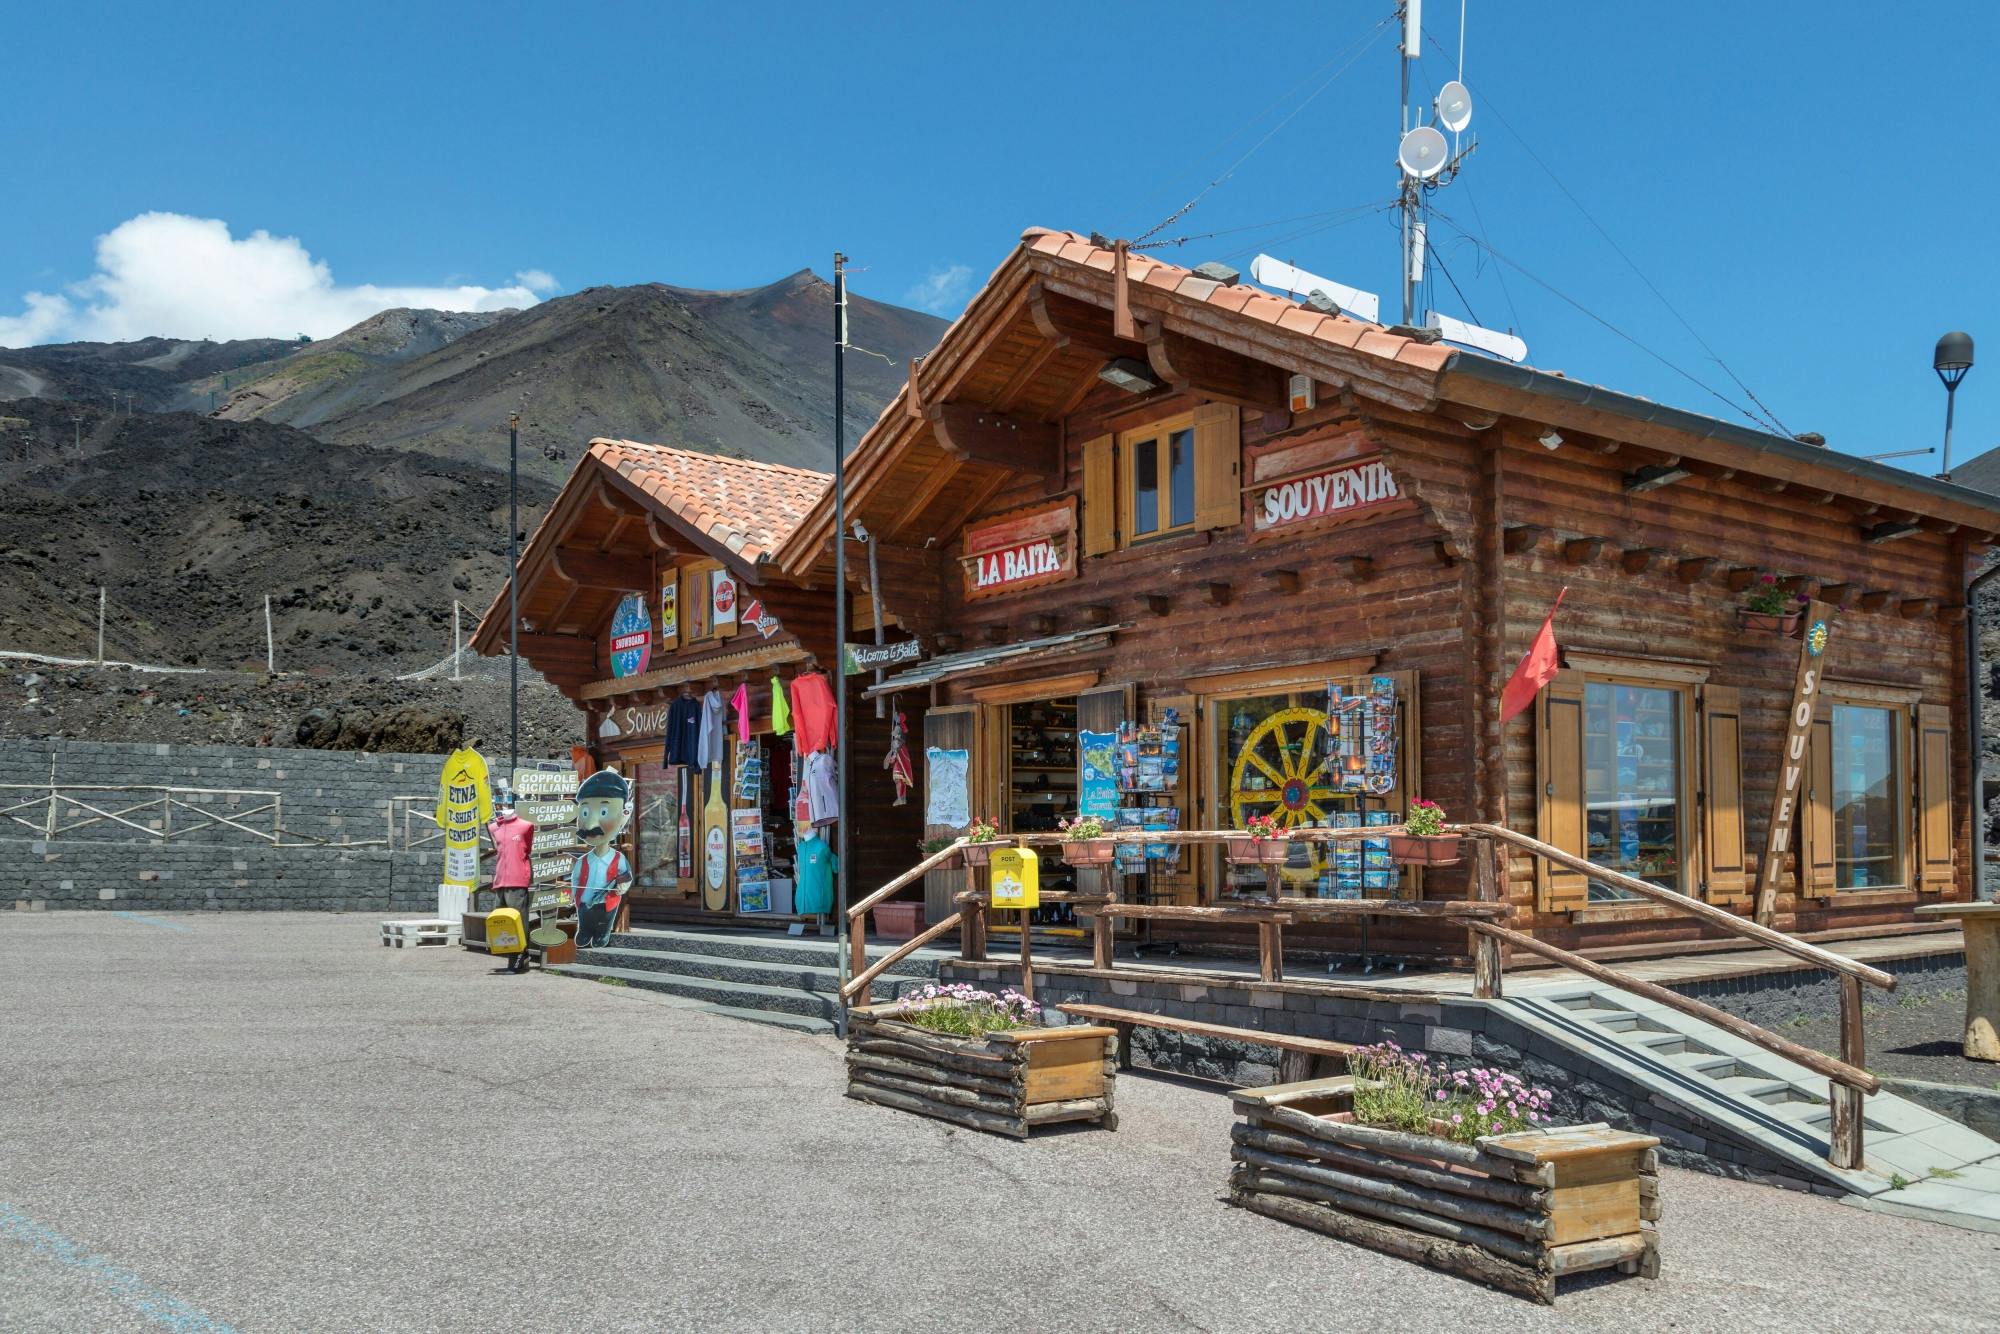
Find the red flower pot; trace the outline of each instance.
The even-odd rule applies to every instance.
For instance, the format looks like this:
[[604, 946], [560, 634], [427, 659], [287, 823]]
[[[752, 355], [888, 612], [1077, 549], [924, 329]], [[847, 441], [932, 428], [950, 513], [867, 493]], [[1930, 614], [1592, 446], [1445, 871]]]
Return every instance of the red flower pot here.
[[1258, 849], [1259, 840], [1249, 834], [1229, 834], [1225, 840], [1225, 856], [1230, 865], [1256, 865], [1260, 860]]
[[1286, 836], [1256, 839], [1257, 860], [1264, 865], [1285, 865], [1288, 860], [1292, 841]]
[[1785, 613], [1768, 613], [1752, 611], [1746, 608], [1737, 608], [1740, 629], [1778, 634], [1795, 637], [1804, 614], [1800, 611]]
[[875, 932], [880, 938], [894, 940], [908, 940], [921, 933], [925, 926], [924, 903], [917, 900], [893, 901], [878, 904], [872, 911]]
[[1456, 864], [1462, 856], [1461, 836], [1444, 834], [1432, 835], [1401, 834], [1388, 836], [1387, 841], [1391, 860], [1398, 863], [1425, 866], [1443, 866]]
[[1115, 855], [1115, 841], [1109, 838], [1099, 838], [1067, 841], [1061, 844], [1061, 856], [1064, 861], [1074, 866], [1099, 866], [1111, 863]]

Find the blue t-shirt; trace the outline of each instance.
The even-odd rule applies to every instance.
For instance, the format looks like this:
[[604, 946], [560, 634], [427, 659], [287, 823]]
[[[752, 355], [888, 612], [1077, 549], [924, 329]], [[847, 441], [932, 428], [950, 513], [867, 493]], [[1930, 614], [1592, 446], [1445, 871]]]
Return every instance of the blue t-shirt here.
[[796, 843], [796, 878], [793, 910], [799, 914], [827, 913], [833, 909], [833, 878], [838, 859], [825, 839], [809, 835]]

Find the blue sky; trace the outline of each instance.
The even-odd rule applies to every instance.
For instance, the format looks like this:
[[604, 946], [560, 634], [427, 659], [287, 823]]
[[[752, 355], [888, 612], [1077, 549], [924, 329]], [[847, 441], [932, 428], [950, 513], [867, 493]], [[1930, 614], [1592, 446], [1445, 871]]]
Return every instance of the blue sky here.
[[[323, 322], [380, 295], [459, 284], [531, 294], [653, 279], [702, 288], [756, 285], [848, 251], [858, 292], [952, 314], [1030, 223], [1134, 236], [1163, 219], [1287, 116], [1291, 119], [1163, 236], [1229, 232], [1161, 252], [1177, 262], [1247, 258], [1260, 244], [1310, 270], [1390, 295], [1397, 261], [1390, 215], [1355, 210], [1393, 195], [1396, 63], [1390, 29], [1330, 84], [1323, 82], [1394, 4], [919, 5], [415, 4], [40, 5], [11, 14], [9, 194], [0, 222], [0, 321], [23, 316], [28, 292], [64, 296], [72, 313], [132, 295], [112, 288], [63, 295], [98, 270], [97, 238], [149, 211], [222, 221], [238, 240], [260, 230], [299, 242], [339, 291], [303, 292]], [[1928, 363], [1938, 333], [1966, 327], [1989, 349], [1960, 394], [1958, 460], [2000, 442], [2000, 277], [1988, 239], [2000, 185], [1970, 91], [1991, 81], [2000, 23], [1990, 6], [1957, 6], [1892, 22], [1882, 6], [1801, 1], [1659, 5], [1471, 0], [1465, 59], [1480, 149], [1435, 206], [1520, 268], [1434, 225], [1463, 300], [1440, 281], [1437, 308], [1524, 334], [1534, 364], [1731, 419], [1738, 414], [1652, 354], [1741, 403], [1737, 376], [1787, 425], [1857, 454], [1931, 445], [1940, 433], [1943, 395]], [[1455, 73], [1459, 5], [1428, 0], [1422, 86]], [[130, 321], [224, 320], [207, 280], [157, 293]], [[1551, 179], [1552, 171], [1645, 274], [1640, 278]], [[1552, 287], [1652, 351], [1636, 347], [1547, 290]], [[1699, 339], [1646, 286], [1664, 293]]]

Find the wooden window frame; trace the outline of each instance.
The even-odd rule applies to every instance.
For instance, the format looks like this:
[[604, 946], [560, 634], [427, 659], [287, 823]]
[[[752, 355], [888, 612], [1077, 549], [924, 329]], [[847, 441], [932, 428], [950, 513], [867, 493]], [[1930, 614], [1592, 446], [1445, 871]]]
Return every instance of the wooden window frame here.
[[[1132, 547], [1196, 532], [1199, 509], [1192, 491], [1199, 477], [1194, 412], [1190, 410], [1116, 433], [1114, 464], [1117, 476], [1118, 502], [1122, 519], [1120, 526], [1121, 546]], [[1165, 447], [1174, 433], [1185, 430], [1188, 434], [1188, 463], [1191, 485], [1191, 512], [1187, 523], [1160, 527], [1143, 534], [1136, 532], [1136, 445], [1155, 440], [1163, 447], [1156, 455], [1163, 466], [1167, 463]], [[1170, 465], [1160, 467], [1159, 490], [1161, 514], [1170, 518], [1171, 504]]]
[[[677, 610], [680, 627], [679, 643], [682, 648], [721, 642], [725, 637], [713, 622], [713, 574], [723, 568], [722, 563], [714, 560], [688, 562], [679, 567], [679, 605]], [[699, 589], [698, 595], [690, 596], [693, 589]], [[701, 633], [693, 633], [698, 625]]]
[[1844, 887], [1834, 884], [1827, 898], [1834, 903], [1862, 902], [1851, 896], [1863, 894], [1895, 894], [1914, 895], [1916, 887], [1914, 809], [1917, 788], [1914, 781], [1916, 732], [1913, 706], [1889, 702], [1882, 694], [1857, 691], [1829, 683], [1822, 697], [1826, 711], [1828, 741], [1837, 758], [1838, 747], [1834, 731], [1838, 707], [1869, 709], [1887, 715], [1892, 729], [1889, 751], [1894, 768], [1890, 803], [1896, 819], [1896, 845], [1899, 879], [1893, 884]]
[[[1656, 675], [1647, 670], [1607, 671], [1579, 668], [1584, 700], [1578, 723], [1579, 801], [1581, 805], [1585, 846], [1583, 854], [1588, 860], [1588, 769], [1584, 723], [1588, 716], [1588, 687], [1592, 685], [1628, 686], [1672, 692], [1678, 696], [1678, 771], [1675, 794], [1676, 802], [1678, 880], [1669, 888], [1691, 897], [1700, 897], [1700, 869], [1705, 863], [1702, 824], [1696, 810], [1696, 774], [1701, 758], [1696, 689], [1704, 676], [1676, 671], [1669, 675]], [[1590, 901], [1586, 882], [1584, 900], [1576, 907], [1559, 911], [1589, 913], [1645, 903], [1641, 896]]]

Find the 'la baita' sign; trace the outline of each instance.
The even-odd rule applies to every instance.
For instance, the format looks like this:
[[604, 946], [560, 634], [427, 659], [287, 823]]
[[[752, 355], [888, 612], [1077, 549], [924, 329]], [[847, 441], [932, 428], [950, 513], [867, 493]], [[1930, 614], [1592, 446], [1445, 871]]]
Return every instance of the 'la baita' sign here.
[[962, 555], [967, 597], [979, 597], [1047, 584], [1075, 576], [1075, 513], [1073, 501], [1065, 500], [1059, 504], [967, 527]]
[[1252, 504], [1252, 520], [1256, 531], [1262, 531], [1370, 510], [1399, 500], [1402, 496], [1388, 467], [1379, 458], [1347, 464], [1268, 485]]

